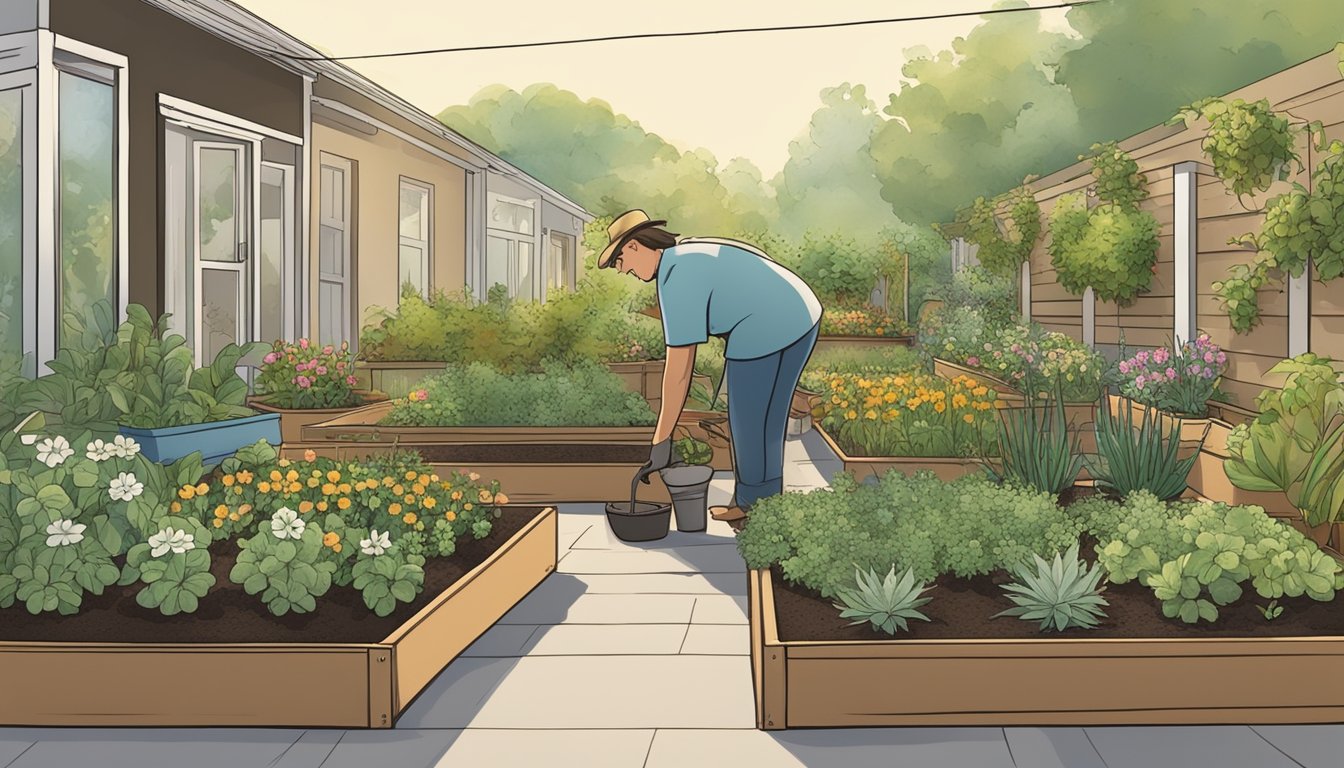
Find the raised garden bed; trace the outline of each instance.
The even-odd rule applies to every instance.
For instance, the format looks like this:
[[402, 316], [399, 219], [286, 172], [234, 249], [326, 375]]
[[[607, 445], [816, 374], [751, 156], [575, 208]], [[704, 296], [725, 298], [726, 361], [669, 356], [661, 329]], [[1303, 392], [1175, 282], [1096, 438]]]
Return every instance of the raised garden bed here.
[[464, 543], [452, 558], [431, 560], [426, 566], [425, 592], [384, 619], [371, 614], [352, 588], [335, 588], [315, 613], [272, 617], [261, 602], [226, 579], [234, 556], [216, 558], [211, 565], [221, 584], [192, 616], [165, 617], [137, 606], [132, 588], [111, 588], [74, 617], [30, 616], [16, 607], [0, 619], [0, 673], [19, 696], [0, 697], [0, 724], [30, 726], [226, 726], [388, 728], [442, 669], [556, 568], [558, 519], [552, 508], [507, 507], [488, 538]]
[[871, 477], [878, 477], [893, 469], [908, 475], [921, 470], [931, 471], [940, 479], [946, 481], [983, 471], [983, 463], [977, 459], [956, 457], [857, 457], [848, 455], [819, 423], [813, 427], [842, 463], [843, 470], [853, 474], [857, 480], [862, 481]]
[[[297, 459], [310, 449], [318, 455], [342, 460], [406, 449], [416, 450], [435, 468], [476, 472], [487, 481], [498, 480], [514, 501], [530, 503], [605, 502], [629, 498], [631, 479], [648, 458], [654, 427], [537, 427], [525, 426], [417, 427], [381, 425], [377, 423], [394, 407], [390, 401], [371, 405], [303, 429], [304, 442], [283, 448], [284, 456]], [[640, 499], [665, 501], [671, 498], [656, 474], [640, 490]]]
[[998, 400], [1001, 405], [1006, 406], [1021, 405], [1025, 403], [1025, 397], [1007, 382], [992, 375], [973, 368], [966, 367], [940, 358], [934, 357], [934, 374], [949, 380], [961, 375], [974, 379], [996, 391], [999, 395]]
[[[748, 573], [751, 647], [758, 727], [767, 730], [806, 727], [970, 725], [1068, 725], [1326, 723], [1344, 719], [1344, 689], [1322, 683], [1322, 672], [1344, 661], [1344, 617], [1333, 604], [1313, 605], [1305, 625], [1278, 624], [1289, 634], [1270, 637], [1236, 636], [1240, 630], [1233, 616], [1216, 629], [1183, 630], [1180, 637], [1106, 637], [1093, 634], [1047, 639], [963, 633], [961, 637], [938, 637], [960, 615], [987, 616], [995, 612], [967, 614], [968, 606], [994, 600], [994, 607], [1012, 604], [974, 581], [964, 584], [960, 599], [949, 598], [947, 587], [929, 607], [930, 617], [944, 617], [943, 625], [918, 623], [910, 640], [852, 639], [829, 603], [785, 588], [767, 569]], [[834, 629], [825, 640], [787, 639], [807, 636], [807, 616], [819, 621], [823, 611]], [[1006, 625], [1003, 632], [1032, 632], [1027, 623], [1008, 618], [975, 622], [980, 626]], [[1119, 617], [1121, 588], [1113, 587], [1106, 594], [1112, 601], [1109, 615]], [[1134, 612], [1160, 615], [1160, 607], [1149, 597]], [[1250, 684], [1246, 681], [1273, 681], [1272, 685]], [[1316, 636], [1292, 635], [1294, 629]], [[939, 599], [947, 604], [934, 612]]]
[[369, 404], [383, 402], [388, 399], [388, 395], [381, 392], [361, 392], [362, 403], [344, 408], [294, 409], [280, 408], [269, 404], [264, 397], [250, 397], [247, 405], [261, 412], [279, 414], [280, 418], [280, 433], [282, 443], [296, 443], [302, 441], [302, 428], [325, 421], [345, 414]]
[[819, 335], [814, 348], [814, 353], [837, 349], [870, 350], [894, 347], [912, 347], [915, 341], [915, 336], [871, 336], [849, 335]]

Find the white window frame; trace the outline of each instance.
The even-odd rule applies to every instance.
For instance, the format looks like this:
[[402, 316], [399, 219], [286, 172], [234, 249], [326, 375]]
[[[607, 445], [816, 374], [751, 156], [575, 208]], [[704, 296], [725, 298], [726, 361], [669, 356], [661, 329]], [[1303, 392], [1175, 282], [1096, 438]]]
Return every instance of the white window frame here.
[[554, 246], [555, 238], [562, 238], [568, 246], [568, 269], [559, 281], [566, 290], [573, 290], [577, 280], [577, 237], [571, 233], [562, 230], [546, 229], [543, 240], [546, 246], [545, 263], [546, 273], [544, 282], [545, 292], [543, 299], [548, 298], [550, 291], [557, 289], [555, 277], [551, 270], [552, 263], [551, 250]]
[[0, 74], [0, 91], [19, 91], [22, 122], [18, 129], [22, 149], [23, 177], [22, 183], [24, 203], [21, 220], [22, 236], [21, 250], [22, 300], [22, 355], [34, 357], [28, 365], [40, 364], [37, 355], [39, 320], [37, 305], [38, 280], [37, 221], [38, 217], [37, 192], [38, 175], [37, 120], [37, 77], [33, 69]]
[[[487, 282], [485, 263], [489, 237], [497, 237], [510, 241], [507, 277], [511, 298], [515, 297], [512, 287], [517, 281], [517, 267], [519, 243], [528, 242], [532, 246], [531, 265], [531, 291], [533, 300], [542, 300], [545, 288], [545, 282], [542, 276], [546, 255], [541, 247], [537, 200], [518, 198], [495, 192], [487, 192], [486, 208], [483, 215], [486, 220], [486, 237], [481, 251], [480, 294], [484, 298], [491, 286]], [[531, 234], [491, 226], [491, 214], [496, 204], [501, 202], [520, 206], [532, 210]]]
[[116, 197], [114, 208], [116, 234], [114, 258], [118, 320], [124, 318], [129, 294], [128, 158], [130, 77], [127, 57], [45, 30], [37, 30], [36, 101], [37, 112], [36, 137], [36, 163], [44, 169], [37, 177], [34, 205], [36, 212], [37, 287], [35, 305], [43, 308], [43, 314], [56, 313], [54, 318], [39, 316], [36, 325], [37, 374], [50, 373], [48, 362], [55, 357], [58, 331], [61, 322], [58, 298], [59, 266], [57, 257], [59, 226], [57, 218], [58, 192], [57, 188], [58, 76], [57, 59], [66, 53], [110, 69], [115, 108], [114, 144], [115, 148]]
[[[283, 248], [281, 263], [282, 296], [281, 323], [281, 332], [286, 340], [296, 339], [299, 334], [296, 318], [300, 287], [302, 281], [297, 260], [296, 236], [298, 211], [295, 202], [295, 182], [296, 168], [291, 165], [266, 161], [261, 161], [261, 168], [281, 171], [282, 177], [281, 193], [284, 206], [285, 219], [282, 230]], [[256, 251], [258, 262], [261, 258], [260, 216], [260, 197], [255, 208], [257, 212], [258, 236]], [[257, 333], [261, 331], [260, 310], [258, 310]], [[259, 273], [257, 279], [259, 297], [261, 279]], [[266, 338], [260, 341], [273, 341]]]
[[[312, 257], [315, 262], [318, 281], [317, 300], [319, 317], [313, 336], [320, 336], [321, 286], [323, 282], [340, 282], [343, 289], [342, 323], [344, 336], [354, 348], [355, 341], [352, 336], [351, 319], [354, 312], [351, 293], [354, 281], [351, 272], [354, 264], [351, 231], [353, 180], [353, 163], [350, 159], [326, 152], [320, 152], [317, 176], [319, 191], [317, 205], [318, 235], [313, 244]], [[339, 227], [342, 234], [342, 244], [345, 263], [344, 275], [337, 276], [322, 272], [320, 254], [321, 226]], [[326, 167], [341, 170], [343, 181], [343, 220], [328, 219], [322, 214], [321, 183], [322, 170]], [[321, 343], [334, 343], [330, 340], [323, 339]]]
[[[397, 296], [400, 302], [401, 281], [400, 247], [404, 245], [419, 248], [424, 256], [420, 278], [422, 295], [428, 296], [432, 289], [434, 271], [432, 266], [433, 258], [434, 224], [434, 185], [404, 176], [400, 176], [398, 188], [398, 212], [397, 225], [398, 239]], [[424, 205], [421, 216], [421, 232], [423, 239], [410, 238], [401, 234], [400, 219], [401, 192], [408, 189], [424, 193]]]

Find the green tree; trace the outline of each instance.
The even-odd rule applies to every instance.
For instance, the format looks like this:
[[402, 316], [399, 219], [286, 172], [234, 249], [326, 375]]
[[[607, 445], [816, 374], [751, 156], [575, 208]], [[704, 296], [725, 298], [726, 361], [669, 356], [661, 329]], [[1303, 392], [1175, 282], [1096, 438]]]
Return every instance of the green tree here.
[[716, 234], [763, 226], [772, 208], [758, 171], [748, 160], [736, 159], [725, 169], [732, 182], [720, 181], [718, 160], [707, 149], [680, 150], [625, 115], [616, 113], [608, 103], [597, 99], [581, 100], [576, 94], [542, 82], [519, 92], [498, 85], [481, 90], [467, 105], [447, 108], [437, 117], [448, 126], [497, 153], [599, 215], [614, 215], [636, 206], [669, 221], [674, 230], [686, 234]]
[[1214, 0], [1115, 0], [1071, 8], [1066, 18], [1087, 42], [1060, 55], [1057, 80], [1068, 88], [1076, 105], [1078, 124], [1089, 141], [1121, 139], [1163, 122], [1182, 106], [1205, 97], [1221, 95], [1331, 50], [1344, 34], [1344, 4], [1334, 0], [1277, 0], [1273, 3]]

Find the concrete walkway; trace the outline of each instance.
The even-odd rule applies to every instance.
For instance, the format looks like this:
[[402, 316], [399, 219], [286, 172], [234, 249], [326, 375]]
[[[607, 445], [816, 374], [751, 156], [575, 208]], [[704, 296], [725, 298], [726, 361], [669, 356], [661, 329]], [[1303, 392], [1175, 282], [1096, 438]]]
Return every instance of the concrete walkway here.
[[[380, 731], [250, 729], [0, 729], [0, 768], [189, 766], [193, 768], [428, 768], [432, 766], [542, 766], [596, 768], [763, 768], [884, 766], [1133, 768], [1338, 768], [1344, 765], [1344, 726], [1056, 728], [934, 728], [807, 730], [768, 733], [755, 730], [747, 625], [744, 568], [727, 525], [712, 522], [706, 534], [671, 533], [666, 539], [642, 545], [624, 544], [611, 536], [599, 505], [562, 505], [560, 518], [561, 558], [558, 570], [443, 672], [403, 714], [396, 729]], [[813, 433], [788, 441], [786, 483], [790, 491], [821, 487], [839, 466]], [[731, 478], [715, 480], [713, 504], [728, 500]]]

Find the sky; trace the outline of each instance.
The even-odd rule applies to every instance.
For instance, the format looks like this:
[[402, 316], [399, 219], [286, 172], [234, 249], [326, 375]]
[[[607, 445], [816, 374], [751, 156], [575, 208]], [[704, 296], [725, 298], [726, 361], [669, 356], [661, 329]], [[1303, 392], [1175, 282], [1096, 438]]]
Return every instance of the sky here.
[[[737, 156], [751, 159], [768, 179], [786, 163], [789, 143], [805, 131], [822, 89], [846, 82], [863, 84], [880, 108], [901, 83], [901, 67], [909, 49], [941, 50], [980, 22], [974, 17], [839, 29], [716, 35], [711, 37], [609, 42], [529, 49], [440, 54], [344, 62], [432, 115], [454, 104], [465, 104], [483, 87], [500, 83], [520, 91], [534, 82], [551, 82], [586, 99], [596, 97], [682, 149], [708, 148], [723, 165]], [[993, 7], [993, 0], [850, 0], [846, 2], [782, 4], [774, 0], [681, 0], [656, 4], [598, 0], [565, 3], [528, 0], [473, 2], [434, 0], [234, 0], [242, 6], [311, 45], [335, 56], [639, 33], [827, 23], [971, 11]], [[1052, 29], [1068, 29], [1063, 10], [1041, 11], [1042, 23]], [[1054, 5], [1058, 0], [1028, 0], [1032, 6]]]

